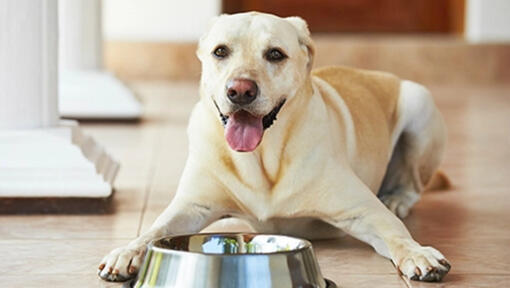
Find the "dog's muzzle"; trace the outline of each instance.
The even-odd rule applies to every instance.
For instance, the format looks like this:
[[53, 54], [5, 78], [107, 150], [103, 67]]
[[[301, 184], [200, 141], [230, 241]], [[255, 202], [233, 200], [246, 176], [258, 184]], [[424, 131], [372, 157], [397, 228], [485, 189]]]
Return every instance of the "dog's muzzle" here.
[[250, 152], [255, 150], [261, 142], [265, 130], [272, 126], [281, 108], [285, 102], [283, 99], [277, 106], [272, 109], [269, 113], [262, 117], [252, 114], [246, 110], [240, 109], [228, 115], [223, 114], [214, 100], [214, 102], [219, 114], [225, 129], [224, 132], [226, 140], [231, 149], [240, 152]]
[[[284, 99], [267, 114], [262, 118], [262, 122], [263, 124], [264, 130], [269, 128], [269, 126], [270, 128], [276, 119], [277, 121], [277, 115], [286, 101], [286, 99]], [[214, 99], [213, 102], [219, 114], [223, 126], [226, 126], [229, 118], [229, 116], [223, 114], [219, 108], [219, 107]]]

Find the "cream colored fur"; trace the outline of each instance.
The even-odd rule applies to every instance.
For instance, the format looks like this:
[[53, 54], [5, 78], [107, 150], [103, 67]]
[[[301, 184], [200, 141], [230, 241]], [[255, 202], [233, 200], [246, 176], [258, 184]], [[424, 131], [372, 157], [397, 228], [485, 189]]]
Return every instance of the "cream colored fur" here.
[[[433, 248], [422, 246], [415, 241], [395, 213], [402, 217], [407, 214], [440, 162], [445, 141], [445, 129], [441, 118], [427, 90], [418, 84], [401, 80], [391, 74], [340, 67], [328, 67], [311, 72], [314, 49], [305, 21], [296, 17], [282, 18], [260, 12], [221, 16], [214, 20], [210, 29], [201, 39], [197, 53], [203, 67], [200, 89], [201, 98], [193, 110], [189, 124], [189, 156], [175, 198], [147, 233], [132, 241], [127, 247], [116, 249], [104, 258], [98, 274], [107, 280], [125, 280], [138, 270], [147, 243], [156, 238], [171, 234], [196, 233], [222, 217], [231, 216], [248, 220], [257, 231], [290, 234], [310, 238], [334, 237], [343, 231], [373, 246], [378, 253], [391, 259], [401, 272], [409, 278], [430, 281], [440, 280], [449, 270], [449, 265], [442, 254]], [[215, 102], [222, 113], [228, 115], [235, 110], [224, 93], [227, 80], [237, 77], [251, 78], [259, 85], [260, 95], [246, 109], [255, 115], [265, 115], [283, 100], [287, 99], [272, 127], [266, 130], [261, 143], [255, 151], [242, 153], [231, 150], [224, 139], [224, 131]], [[262, 55], [270, 47], [278, 47], [288, 55], [287, 59], [278, 63], [267, 62]], [[232, 53], [225, 59], [219, 60], [212, 56], [212, 51], [220, 44], [228, 46]]]

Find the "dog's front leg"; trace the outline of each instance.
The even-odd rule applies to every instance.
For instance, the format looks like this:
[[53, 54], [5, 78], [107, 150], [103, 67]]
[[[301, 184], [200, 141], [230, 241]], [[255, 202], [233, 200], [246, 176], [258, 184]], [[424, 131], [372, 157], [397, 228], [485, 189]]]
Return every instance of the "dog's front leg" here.
[[127, 246], [115, 249], [103, 258], [99, 267], [98, 274], [102, 279], [110, 281], [124, 281], [134, 277], [138, 270], [145, 254], [146, 246], [150, 241], [167, 235], [188, 234], [198, 232], [231, 211], [228, 207], [232, 207], [222, 188], [221, 184], [200, 169], [192, 168], [188, 159], [188, 163], [182, 176], [176, 196], [171, 203], [159, 217], [148, 231], [129, 243]]
[[342, 191], [329, 194], [330, 197], [323, 197], [324, 203], [316, 202], [322, 206], [317, 206], [318, 211], [328, 214], [323, 219], [348, 233], [354, 237], [368, 243], [380, 254], [392, 260], [399, 271], [412, 280], [431, 281], [440, 281], [450, 268], [450, 264], [439, 251], [431, 247], [422, 246], [414, 240], [402, 222], [382, 204], [376, 196], [354, 175], [355, 181], [352, 177], [348, 183], [343, 185]]

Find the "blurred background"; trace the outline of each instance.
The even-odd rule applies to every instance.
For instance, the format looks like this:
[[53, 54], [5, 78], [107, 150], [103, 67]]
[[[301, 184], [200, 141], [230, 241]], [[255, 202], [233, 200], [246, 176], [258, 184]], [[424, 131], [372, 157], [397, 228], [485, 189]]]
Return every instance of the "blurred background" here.
[[103, 5], [103, 22], [106, 67], [124, 78], [197, 79], [200, 72], [199, 64], [194, 55], [195, 43], [208, 25], [210, 18], [221, 13], [232, 13], [255, 10], [286, 16], [299, 15], [307, 21], [317, 46], [316, 66], [339, 64], [351, 65], [363, 68], [386, 70], [408, 78], [427, 83], [477, 81], [488, 83], [501, 78], [509, 79], [502, 69], [509, 61], [508, 53], [493, 43], [510, 42], [510, 19], [505, 11], [510, 11], [509, 2], [504, 0], [413, 0], [304, 0], [300, 1], [284, 0], [279, 1], [231, 0], [197, 0], [183, 1], [151, 0], [142, 2], [134, 0], [104, 0]]

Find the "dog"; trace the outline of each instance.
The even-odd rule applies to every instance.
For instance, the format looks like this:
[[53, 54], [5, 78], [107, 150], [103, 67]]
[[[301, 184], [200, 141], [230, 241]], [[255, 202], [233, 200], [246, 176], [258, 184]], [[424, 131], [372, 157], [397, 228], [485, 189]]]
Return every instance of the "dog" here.
[[335, 237], [342, 231], [372, 246], [377, 253], [390, 259], [403, 275], [413, 280], [440, 281], [450, 268], [450, 264], [437, 249], [422, 246], [414, 240], [399, 218], [407, 215], [441, 162], [446, 140], [446, 129], [442, 118], [427, 89], [418, 84], [387, 73], [342, 67], [327, 67], [312, 71], [315, 50], [306, 22], [298, 17], [282, 18], [268, 14], [250, 12], [217, 17], [199, 42], [197, 55], [201, 62], [200, 100], [193, 109], [188, 126], [189, 154], [175, 197], [149, 230], [126, 246], [114, 250], [101, 261], [98, 273], [101, 278], [112, 281], [123, 281], [133, 277], [141, 265], [148, 241], [168, 235], [196, 233], [217, 220], [227, 217], [246, 219], [256, 231], [263, 233], [279, 233], [312, 239]]

